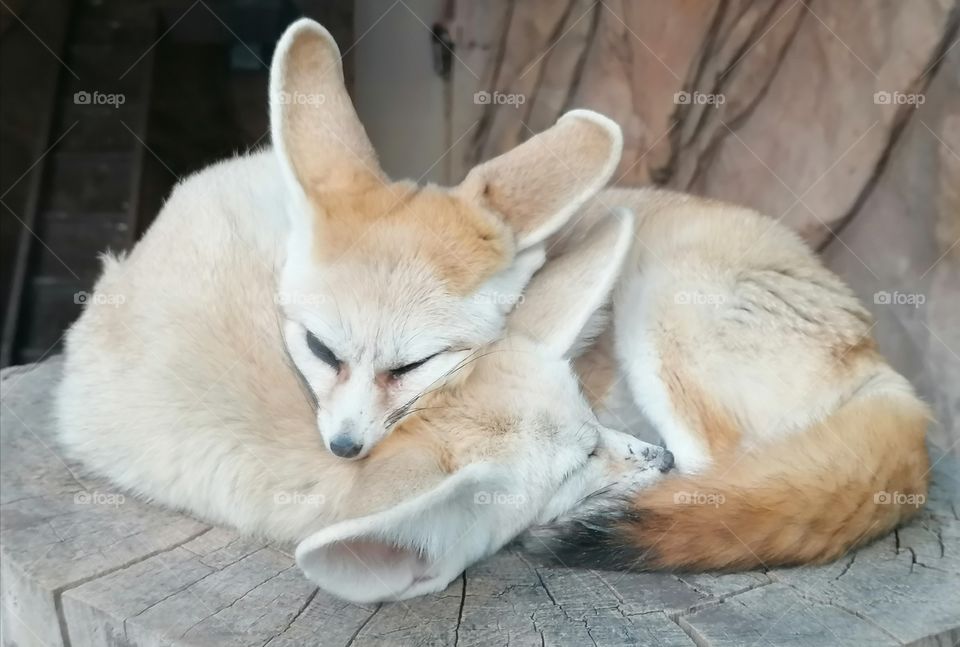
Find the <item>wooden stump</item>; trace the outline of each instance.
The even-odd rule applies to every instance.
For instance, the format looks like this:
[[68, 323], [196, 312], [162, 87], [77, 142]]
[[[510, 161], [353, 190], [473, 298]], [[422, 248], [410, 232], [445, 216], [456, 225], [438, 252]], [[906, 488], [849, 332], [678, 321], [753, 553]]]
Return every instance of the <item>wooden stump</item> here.
[[960, 526], [956, 461], [943, 456], [934, 466], [934, 484], [927, 507], [909, 527], [829, 566], [719, 575], [630, 574], [569, 569], [539, 562], [513, 547], [472, 568], [442, 593], [400, 603], [364, 606], [348, 604], [317, 590], [297, 569], [287, 547], [272, 546], [132, 498], [107, 483], [84, 475], [80, 466], [64, 458], [54, 436], [50, 394], [61, 372], [59, 359], [2, 372], [2, 518], [2, 645], [16, 646], [267, 645], [271, 647], [391, 645], [715, 645], [954, 645], [960, 638]]

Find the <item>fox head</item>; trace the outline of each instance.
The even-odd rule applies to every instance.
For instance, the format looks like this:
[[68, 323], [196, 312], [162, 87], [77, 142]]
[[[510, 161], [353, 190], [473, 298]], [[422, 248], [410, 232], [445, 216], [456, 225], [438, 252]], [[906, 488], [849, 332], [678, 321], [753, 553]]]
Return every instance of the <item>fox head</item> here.
[[326, 30], [310, 20], [295, 22], [279, 41], [271, 67], [270, 114], [273, 143], [282, 168], [288, 195], [289, 239], [278, 287], [285, 342], [291, 359], [316, 404], [317, 425], [330, 452], [344, 458], [364, 458], [426, 392], [443, 385], [446, 376], [475, 349], [501, 336], [505, 318], [544, 259], [542, 242], [561, 227], [584, 202], [607, 182], [619, 159], [622, 141], [618, 126], [605, 117], [582, 109], [566, 113], [554, 126], [503, 155], [478, 166], [457, 187], [420, 186], [410, 181], [391, 182], [384, 174], [344, 87], [339, 50]]
[[302, 541], [296, 550], [298, 564], [312, 580], [330, 592], [355, 602], [405, 598], [441, 590], [472, 563], [496, 551], [533, 524], [553, 522], [588, 499], [591, 506], [605, 506], [660, 478], [672, 466], [672, 456], [665, 450], [601, 426], [581, 392], [569, 359], [591, 317], [607, 298], [632, 240], [631, 217], [625, 213], [597, 225], [577, 247], [549, 261], [531, 281], [523, 300], [509, 316], [506, 336], [478, 350], [474, 359], [444, 389], [424, 397], [423, 405], [372, 453], [357, 476], [358, 483], [384, 478], [396, 486], [384, 496], [398, 499], [371, 501], [356, 493], [358, 517], [329, 526]]

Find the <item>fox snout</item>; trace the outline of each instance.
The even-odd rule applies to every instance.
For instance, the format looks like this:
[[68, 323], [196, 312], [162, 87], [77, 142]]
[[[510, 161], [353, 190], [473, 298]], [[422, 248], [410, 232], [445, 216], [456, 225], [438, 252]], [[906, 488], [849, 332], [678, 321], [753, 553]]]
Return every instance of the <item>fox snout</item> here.
[[363, 448], [363, 441], [356, 435], [356, 424], [351, 420], [344, 422], [337, 434], [329, 441], [329, 450], [336, 456], [343, 458], [353, 458], [359, 455]]
[[364, 440], [357, 430], [357, 426], [354, 420], [345, 420], [328, 442], [328, 448], [334, 455], [341, 458], [350, 459], [358, 457], [364, 448]]

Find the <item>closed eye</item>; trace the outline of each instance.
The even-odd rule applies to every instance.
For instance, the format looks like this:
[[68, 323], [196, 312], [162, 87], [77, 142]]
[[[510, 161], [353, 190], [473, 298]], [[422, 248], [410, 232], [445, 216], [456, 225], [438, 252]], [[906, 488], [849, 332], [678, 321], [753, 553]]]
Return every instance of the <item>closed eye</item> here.
[[403, 366], [392, 369], [389, 371], [392, 377], [399, 377], [411, 372], [422, 366], [427, 362], [445, 351], [442, 351]]
[[338, 371], [342, 363], [331, 350], [324, 344], [311, 332], [307, 330], [306, 335], [307, 345], [313, 354], [319, 359]]

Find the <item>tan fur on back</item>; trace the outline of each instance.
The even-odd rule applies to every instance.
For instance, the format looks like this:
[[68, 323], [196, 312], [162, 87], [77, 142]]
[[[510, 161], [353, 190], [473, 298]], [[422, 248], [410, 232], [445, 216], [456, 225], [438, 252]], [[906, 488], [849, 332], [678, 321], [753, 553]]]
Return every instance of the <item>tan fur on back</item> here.
[[[673, 475], [634, 497], [627, 519], [617, 522], [617, 541], [632, 547], [643, 560], [631, 565], [640, 568], [740, 568], [826, 561], [894, 528], [917, 511], [917, 505], [881, 500], [886, 492], [921, 496], [927, 492], [928, 460], [924, 442], [929, 413], [906, 380], [890, 368], [871, 339], [872, 319], [849, 288], [822, 264], [798, 236], [771, 219], [742, 207], [654, 189], [604, 191], [589, 205], [575, 229], [586, 230], [611, 207], [628, 206], [638, 217], [632, 262], [625, 268], [613, 305], [614, 351], [598, 343], [576, 364], [587, 393], [622, 378], [629, 383], [632, 396], [674, 452], [683, 474]], [[705, 500], [689, 505], [683, 497]]]
[[592, 407], [600, 407], [619, 378], [619, 373], [613, 353], [613, 338], [610, 331], [606, 331], [581, 355], [574, 360], [573, 365], [581, 381], [581, 387]]

